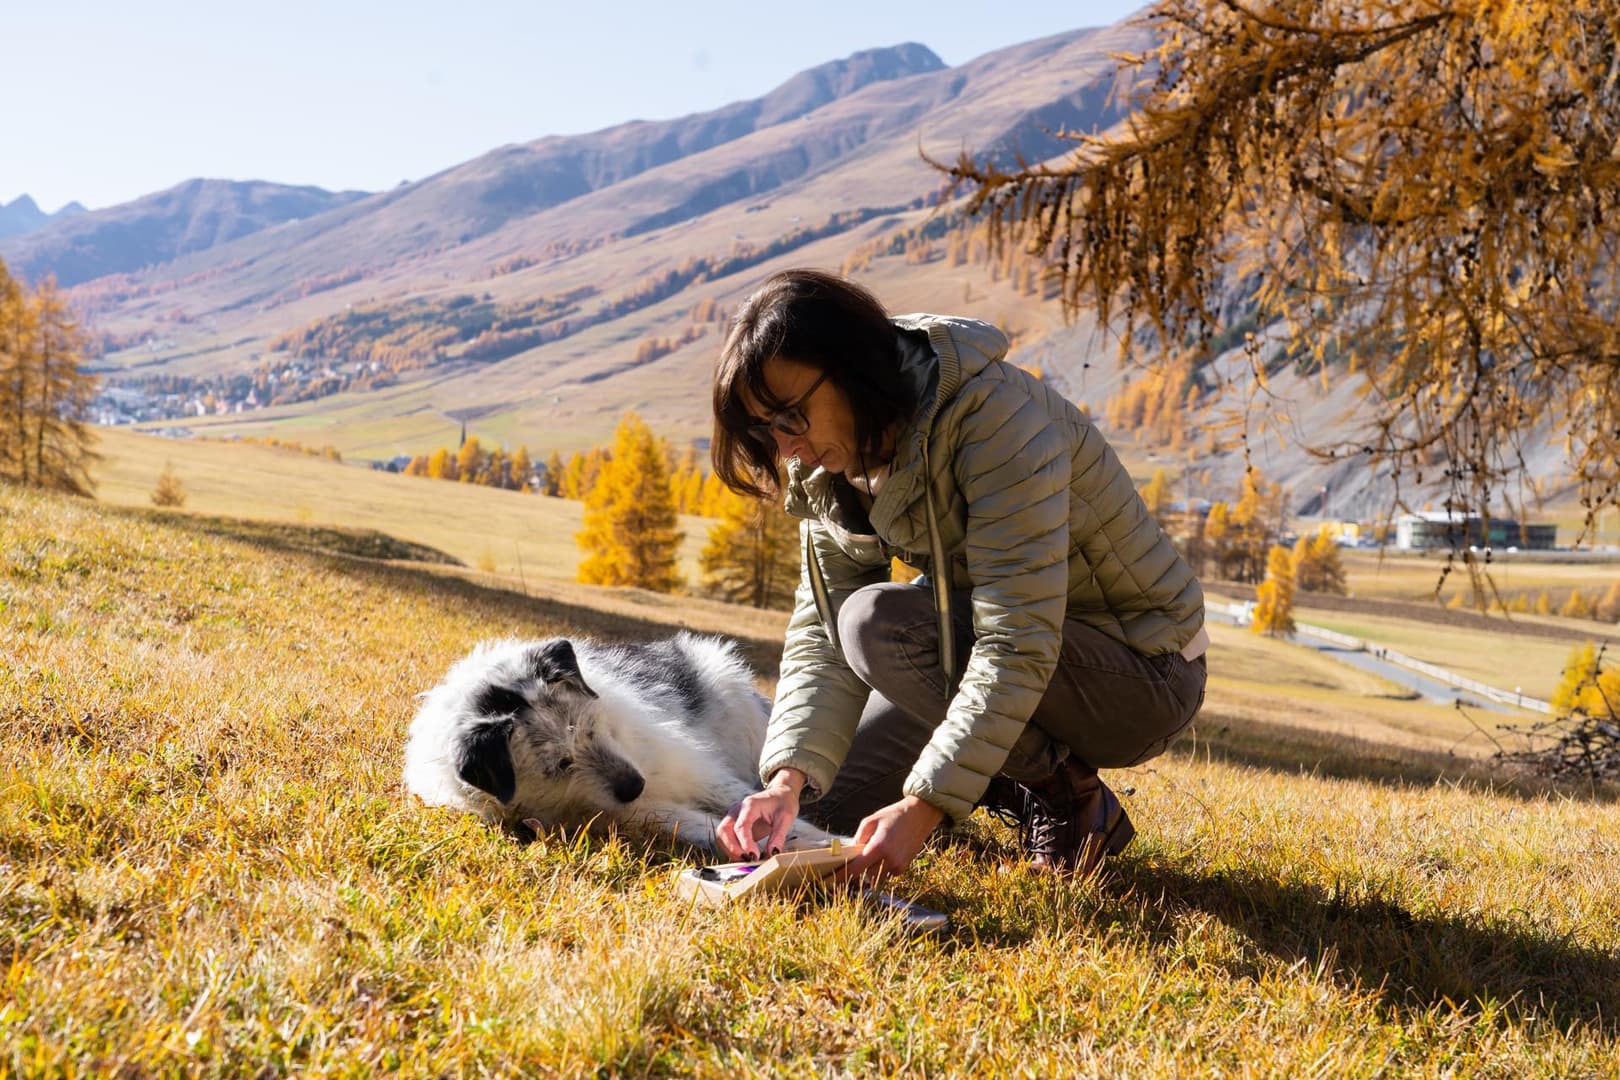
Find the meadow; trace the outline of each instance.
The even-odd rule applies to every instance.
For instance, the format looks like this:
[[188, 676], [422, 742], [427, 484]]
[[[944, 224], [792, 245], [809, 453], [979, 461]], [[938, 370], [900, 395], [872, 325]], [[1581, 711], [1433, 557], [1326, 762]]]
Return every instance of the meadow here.
[[[1451, 601], [1459, 592], [1471, 597], [1467, 569], [1460, 563], [1442, 580], [1445, 552], [1402, 552], [1390, 547], [1381, 552], [1375, 549], [1348, 549], [1341, 553], [1352, 595], [1365, 598], [1434, 602], [1438, 586], [1441, 601]], [[1620, 554], [1612, 554], [1607, 558], [1579, 557], [1557, 552], [1537, 552], [1515, 555], [1495, 554], [1487, 569], [1493, 586], [1506, 596], [1547, 591], [1556, 608], [1575, 588], [1602, 593], [1620, 574]], [[1572, 541], [1579, 527], [1561, 528], [1560, 542]], [[1611, 544], [1617, 538], [1606, 537]]]
[[[244, 524], [0, 489], [0, 743], [6, 789], [0, 803], [1, 1070], [21, 1075], [114, 1074], [936, 1075], [1613, 1076], [1620, 997], [1620, 818], [1611, 791], [1560, 791], [1496, 775], [1489, 760], [1444, 750], [1451, 735], [1370, 680], [1291, 660], [1282, 643], [1218, 639], [1210, 700], [1195, 732], [1170, 756], [1113, 774], [1142, 833], [1098, 880], [1053, 882], [1022, 870], [1004, 827], [976, 819], [937, 841], [893, 889], [951, 914], [950, 934], [918, 940], [847, 897], [775, 899], [717, 912], [688, 909], [667, 886], [693, 852], [624, 838], [550, 835], [528, 844], [406, 797], [397, 774], [413, 697], [477, 639], [502, 635], [651, 636], [690, 620], [686, 605], [626, 610], [490, 586], [427, 564], [354, 555], [338, 531]], [[743, 622], [752, 659], [768, 679], [778, 648], [770, 624]], [[1365, 709], [1388, 720], [1349, 735], [1348, 723]]]
[[[324, 525], [377, 530], [442, 551], [466, 566], [549, 584], [574, 581], [580, 555], [574, 536], [582, 529], [583, 503], [377, 471], [288, 450], [242, 442], [167, 439], [117, 428], [99, 428], [98, 451], [103, 458], [94, 470], [98, 498], [119, 505], [146, 507], [161, 471], [170, 464], [185, 487], [187, 512], [307, 525]], [[683, 516], [680, 564], [689, 581], [696, 581], [698, 555], [705, 543], [710, 520]]]

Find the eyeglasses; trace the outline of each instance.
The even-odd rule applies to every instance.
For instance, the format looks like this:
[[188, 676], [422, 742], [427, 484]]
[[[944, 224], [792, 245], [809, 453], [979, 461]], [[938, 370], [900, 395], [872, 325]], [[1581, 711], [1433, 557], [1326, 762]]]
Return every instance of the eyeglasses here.
[[803, 404], [819, 387], [828, 376], [829, 372], [825, 371], [793, 402], [773, 412], [769, 420], [752, 422], [744, 429], [747, 435], [774, 452], [776, 446], [775, 433], [791, 437], [803, 437], [807, 432], [810, 425], [802, 409]]

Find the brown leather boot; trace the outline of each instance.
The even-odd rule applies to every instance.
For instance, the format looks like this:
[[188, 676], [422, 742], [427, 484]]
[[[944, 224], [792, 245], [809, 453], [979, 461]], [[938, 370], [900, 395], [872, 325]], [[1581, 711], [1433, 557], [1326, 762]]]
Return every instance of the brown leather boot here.
[[1115, 794], [1102, 782], [1096, 771], [1071, 759], [1062, 764], [1050, 779], [1038, 785], [1023, 785], [1025, 793], [1020, 840], [1035, 868], [1050, 872], [1087, 876], [1099, 870], [1106, 856], [1121, 853], [1134, 837], [1135, 829]]

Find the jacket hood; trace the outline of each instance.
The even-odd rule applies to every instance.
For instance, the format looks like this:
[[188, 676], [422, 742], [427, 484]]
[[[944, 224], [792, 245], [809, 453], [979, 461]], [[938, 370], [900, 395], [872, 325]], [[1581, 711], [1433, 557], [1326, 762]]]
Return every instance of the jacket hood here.
[[937, 373], [918, 371], [923, 378], [912, 377], [922, 387], [933, 381], [934, 396], [919, 412], [913, 423], [914, 430], [926, 432], [939, 408], [953, 397], [964, 380], [980, 372], [991, 363], [1004, 358], [1009, 348], [1009, 339], [1000, 329], [986, 322], [964, 317], [917, 313], [893, 317], [891, 321], [902, 333], [903, 341], [916, 333], [926, 335], [931, 356], [919, 349], [902, 348], [902, 369], [937, 368]]

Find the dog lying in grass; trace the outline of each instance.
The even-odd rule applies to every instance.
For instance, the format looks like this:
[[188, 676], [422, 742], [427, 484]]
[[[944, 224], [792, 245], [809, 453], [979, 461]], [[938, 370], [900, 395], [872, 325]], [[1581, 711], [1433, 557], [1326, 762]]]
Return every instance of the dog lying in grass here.
[[[466, 810], [511, 830], [529, 821], [556, 827], [613, 826], [639, 833], [660, 833], [719, 852], [713, 828], [735, 803], [759, 788], [756, 772], [770, 709], [732, 643], [685, 633], [648, 644], [605, 645], [585, 639], [509, 640], [482, 643], [426, 695], [411, 725], [405, 765], [405, 785], [427, 803]], [[820, 846], [830, 837], [807, 823], [798, 822], [788, 846]]]

